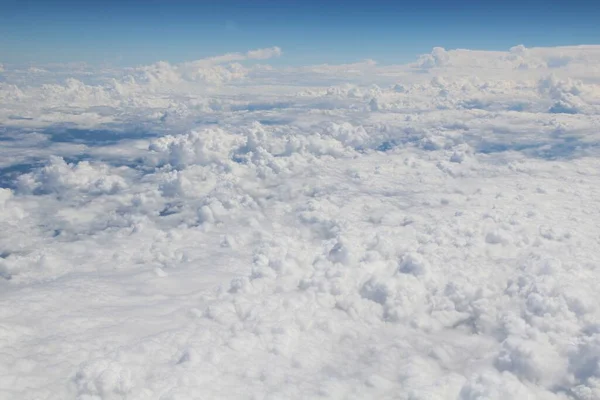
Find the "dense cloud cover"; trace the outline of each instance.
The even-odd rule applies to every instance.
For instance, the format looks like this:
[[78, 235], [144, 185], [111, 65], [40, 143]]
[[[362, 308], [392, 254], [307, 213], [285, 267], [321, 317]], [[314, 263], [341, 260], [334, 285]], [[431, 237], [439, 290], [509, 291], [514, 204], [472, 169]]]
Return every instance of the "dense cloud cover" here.
[[407, 66], [382, 66], [370, 60], [353, 64], [278, 68], [262, 63], [281, 54], [280, 48], [261, 49], [179, 64], [162, 63], [121, 70], [80, 65], [0, 66], [0, 397], [9, 399], [310, 399], [600, 399], [600, 310], [596, 302], [600, 278], [600, 150], [600, 46], [529, 49], [519, 45], [505, 52], [436, 49]]

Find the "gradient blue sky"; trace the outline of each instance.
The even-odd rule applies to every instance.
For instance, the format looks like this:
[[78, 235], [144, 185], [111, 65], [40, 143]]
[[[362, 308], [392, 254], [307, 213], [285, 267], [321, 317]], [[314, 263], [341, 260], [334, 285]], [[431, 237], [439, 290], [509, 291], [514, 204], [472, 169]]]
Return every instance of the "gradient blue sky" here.
[[571, 1], [472, 1], [415, 0], [409, 2], [384, 0], [336, 1], [214, 0], [120, 0], [0, 0], [0, 61], [9, 64], [37, 64], [71, 62], [82, 62], [121, 65], [145, 64], [161, 60], [180, 62], [230, 52], [245, 51], [256, 48], [280, 46], [285, 54], [275, 63], [295, 65], [302, 64], [351, 62], [371, 58], [383, 64], [412, 61], [418, 54], [427, 53], [434, 47], [504, 50], [520, 43], [529, 47], [600, 43], [600, 2], [575, 0]]

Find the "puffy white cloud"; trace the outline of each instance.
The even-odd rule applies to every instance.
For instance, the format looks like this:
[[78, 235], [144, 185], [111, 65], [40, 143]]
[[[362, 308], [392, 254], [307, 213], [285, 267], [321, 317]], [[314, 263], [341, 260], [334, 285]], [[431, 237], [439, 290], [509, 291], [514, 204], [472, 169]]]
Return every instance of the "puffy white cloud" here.
[[102, 164], [95, 165], [85, 161], [69, 164], [59, 157], [51, 156], [48, 165], [35, 172], [19, 176], [18, 187], [20, 191], [31, 193], [56, 193], [60, 195], [65, 195], [67, 191], [75, 190], [97, 195], [99, 194], [114, 193], [126, 187], [126, 181], [120, 176], [111, 172], [110, 168], [106, 165]]
[[137, 68], [136, 71], [141, 77], [142, 81], [145, 81], [151, 85], [156, 84], [175, 84], [181, 82], [181, 76], [176, 66], [171, 65], [167, 62], [161, 61], [150, 65]]
[[266, 48], [251, 50], [245, 53], [230, 53], [189, 62], [183, 64], [204, 65], [222, 64], [249, 60], [263, 60], [278, 57], [282, 54], [282, 50], [278, 47], [273, 47], [271, 48]]
[[282, 54], [281, 49], [277, 47], [272, 48], [258, 49], [250, 51], [246, 53], [231, 53], [219, 56], [206, 58], [174, 65], [163, 61], [147, 66], [139, 67], [135, 69], [134, 73], [139, 76], [139, 81], [147, 83], [152, 86], [163, 85], [176, 85], [185, 81], [200, 82], [210, 84], [218, 84], [244, 78], [247, 74], [247, 69], [237, 62], [248, 60], [262, 60], [276, 57]]
[[583, 93], [584, 90], [582, 81], [575, 81], [570, 78], [563, 80], [559, 79], [556, 75], [552, 74], [547, 77], [540, 79], [538, 86], [539, 91], [544, 94], [548, 94], [553, 99], [560, 100], [569, 95], [577, 96]]
[[25, 96], [22, 90], [18, 86], [11, 84], [7, 84], [0, 81], [0, 98], [4, 101], [6, 105], [8, 105], [13, 102], [17, 102], [23, 99]]
[[187, 134], [175, 136], [168, 135], [160, 138], [152, 142], [149, 147], [152, 163], [159, 164], [166, 163], [177, 168], [183, 168], [190, 165], [215, 166], [223, 166], [230, 162], [229, 155], [236, 143], [240, 143], [241, 139], [229, 134], [219, 129], [211, 129], [202, 131], [193, 131]]
[[449, 54], [444, 48], [440, 47], [434, 47], [431, 53], [426, 55], [421, 56], [417, 63], [417, 67], [428, 69], [428, 68], [441, 67], [448, 65], [450, 58]]
[[527, 48], [522, 45], [511, 47], [508, 52], [498, 51], [485, 51], [460, 49], [448, 50], [438, 47], [434, 48], [431, 53], [420, 56], [419, 60], [412, 66], [423, 69], [444, 68], [466, 69], [477, 68], [483, 73], [490, 73], [494, 68], [501, 69], [500, 73], [506, 73], [512, 70], [526, 70], [545, 69], [556, 70], [572, 68], [595, 69], [593, 65], [600, 59], [600, 46], [576, 46], [549, 48]]
[[271, 47], [273, 48], [268, 48], [252, 50], [246, 53], [246, 57], [249, 59], [256, 59], [261, 60], [268, 59], [281, 56], [283, 52], [282, 52], [281, 48], [277, 47]]
[[374, 62], [282, 68], [241, 62], [279, 55], [274, 48], [179, 64], [161, 63], [125, 70], [48, 68], [46, 73], [7, 70], [0, 85], [0, 345], [4, 346], [0, 371], [14, 398], [144, 398], [343, 398], [387, 398], [392, 393], [411, 398], [502, 399], [508, 398], [595, 399], [600, 392], [598, 278], [597, 208], [599, 163], [597, 47], [540, 49], [518, 46], [505, 53], [438, 49], [421, 59], [421, 65], [381, 66]]

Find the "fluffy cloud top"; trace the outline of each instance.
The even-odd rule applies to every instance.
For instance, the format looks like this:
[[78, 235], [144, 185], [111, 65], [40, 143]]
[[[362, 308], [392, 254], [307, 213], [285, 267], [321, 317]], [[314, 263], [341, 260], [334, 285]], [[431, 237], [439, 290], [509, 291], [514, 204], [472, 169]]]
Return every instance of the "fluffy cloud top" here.
[[193, 64], [200, 64], [207, 65], [228, 63], [249, 60], [263, 60], [278, 57], [283, 53], [279, 47], [272, 47], [270, 48], [266, 48], [251, 50], [245, 53], [230, 53], [218, 56], [206, 58], [191, 62]]
[[43, 70], [5, 68], [0, 87], [0, 397], [14, 399], [154, 399], [223, 398], [424, 399], [499, 400], [510, 399], [583, 400], [600, 399], [600, 308], [597, 303], [600, 176], [598, 46], [536, 49], [517, 46], [505, 52], [435, 49], [410, 66], [380, 65], [374, 62], [279, 68], [242, 62], [279, 56], [278, 47], [232, 54], [179, 64], [163, 62], [126, 70], [47, 66]]

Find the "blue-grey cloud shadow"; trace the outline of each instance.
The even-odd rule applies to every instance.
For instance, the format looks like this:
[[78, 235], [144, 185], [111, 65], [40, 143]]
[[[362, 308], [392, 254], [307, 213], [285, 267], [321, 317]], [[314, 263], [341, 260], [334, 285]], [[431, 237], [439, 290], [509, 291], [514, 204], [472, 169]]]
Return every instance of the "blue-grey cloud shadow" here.
[[84, 144], [88, 146], [100, 146], [112, 144], [125, 140], [139, 139], [151, 137], [156, 137], [161, 134], [144, 130], [129, 130], [125, 131], [111, 130], [90, 130], [71, 128], [51, 128], [44, 131], [44, 133], [49, 135], [52, 142], [71, 143]]

